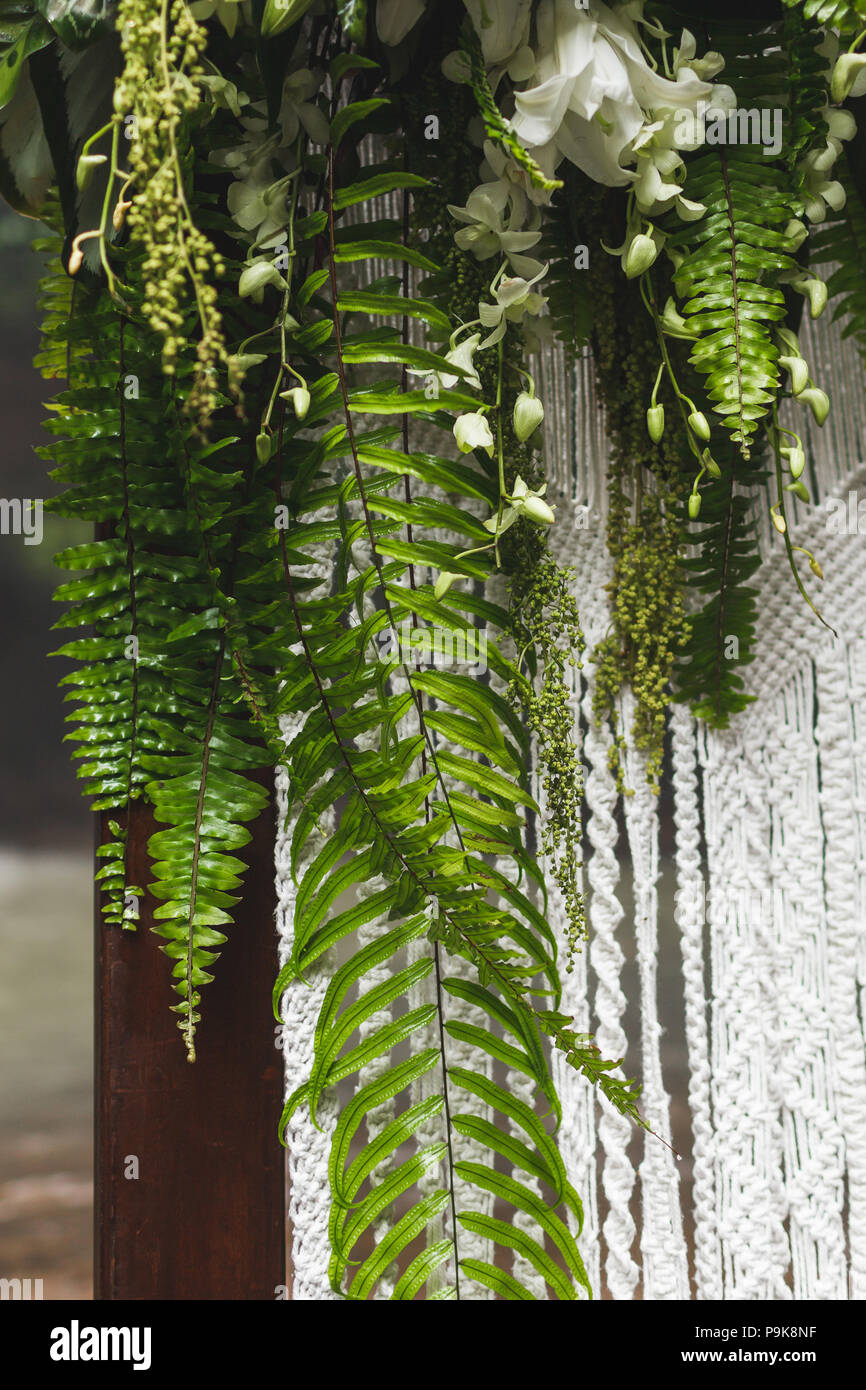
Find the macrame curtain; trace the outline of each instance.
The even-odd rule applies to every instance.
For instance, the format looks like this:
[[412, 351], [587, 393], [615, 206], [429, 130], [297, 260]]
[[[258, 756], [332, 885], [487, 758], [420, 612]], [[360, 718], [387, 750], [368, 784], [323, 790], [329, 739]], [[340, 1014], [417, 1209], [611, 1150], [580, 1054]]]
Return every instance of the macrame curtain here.
[[[552, 1062], [565, 1113], [559, 1137], [569, 1174], [586, 1208], [580, 1247], [595, 1294], [616, 1299], [841, 1299], [866, 1297], [866, 1052], [864, 1048], [866, 945], [866, 541], [855, 528], [832, 526], [832, 499], [858, 498], [866, 481], [866, 418], [858, 357], [823, 320], [802, 330], [803, 352], [834, 404], [823, 431], [797, 407], [813, 504], [789, 510], [797, 537], [824, 566], [819, 605], [839, 639], [822, 627], [795, 590], [782, 544], [765, 511], [758, 516], [763, 563], [757, 577], [760, 640], [746, 682], [758, 700], [724, 732], [711, 732], [676, 705], [668, 721], [676, 854], [666, 862], [660, 852], [660, 807], [647, 786], [641, 754], [628, 751], [624, 777], [635, 795], [619, 800], [607, 759], [609, 736], [593, 726], [593, 663], [573, 672], [575, 729], [585, 766], [585, 886], [590, 940], [564, 981], [563, 1009], [596, 1038], [604, 1056], [624, 1056], [643, 1084], [642, 1112], [659, 1138], [671, 1142], [671, 1083], [659, 1007], [659, 896], [675, 903], [677, 966], [688, 1061], [687, 1101], [691, 1136], [681, 1163], [659, 1139], [636, 1130], [556, 1057]], [[606, 437], [589, 356], [570, 366], [556, 347], [538, 360], [538, 390], [544, 401], [549, 492], [558, 509], [550, 540], [560, 562], [571, 566], [589, 654], [607, 629], [609, 564], [604, 540]], [[288, 1129], [294, 1299], [329, 1300], [328, 1156], [338, 1103], [325, 1095], [314, 1126], [301, 1106]], [[324, 967], [288, 989], [283, 1004], [287, 1096], [309, 1077], [313, 1031], [327, 979]], [[279, 774], [276, 860], [279, 935], [284, 959], [291, 947], [294, 892], [285, 775]], [[626, 957], [636, 966], [637, 1029], [627, 1028]], [[548, 916], [565, 952], [566, 918], [554, 891]], [[538, 1299], [550, 1297], [541, 1278], [523, 1261], [519, 1274]], [[490, 1257], [483, 1240], [462, 1232], [461, 1256]], [[448, 997], [450, 1017], [472, 1022], [472, 1008]], [[448, 1066], [461, 1064], [461, 1042], [450, 1039]], [[625, 694], [620, 727], [631, 727], [631, 698]], [[371, 1127], [389, 1121], [387, 1104]], [[472, 1284], [471, 1299], [491, 1296]], [[529, 1079], [521, 1099], [534, 1103]], [[469, 967], [449, 959], [451, 974]]]

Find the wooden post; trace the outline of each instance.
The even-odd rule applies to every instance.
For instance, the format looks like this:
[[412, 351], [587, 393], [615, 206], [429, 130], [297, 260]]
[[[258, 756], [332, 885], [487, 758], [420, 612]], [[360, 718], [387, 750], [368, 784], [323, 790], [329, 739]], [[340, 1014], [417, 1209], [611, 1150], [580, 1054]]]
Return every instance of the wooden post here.
[[[97, 905], [95, 983], [95, 1298], [117, 1300], [273, 1300], [285, 1282], [285, 1158], [276, 1133], [282, 1102], [282, 1064], [271, 1013], [271, 993], [277, 970], [273, 868], [274, 813], [272, 805], [251, 828], [253, 839], [242, 854], [249, 864], [242, 901], [209, 985], [203, 987], [196, 1064], [188, 1064], [172, 1005], [171, 964], [150, 929], [154, 902], [145, 897], [136, 933], [102, 925]], [[145, 845], [155, 826], [149, 808], [135, 806], [129, 828], [133, 879], [144, 887], [150, 879]]]

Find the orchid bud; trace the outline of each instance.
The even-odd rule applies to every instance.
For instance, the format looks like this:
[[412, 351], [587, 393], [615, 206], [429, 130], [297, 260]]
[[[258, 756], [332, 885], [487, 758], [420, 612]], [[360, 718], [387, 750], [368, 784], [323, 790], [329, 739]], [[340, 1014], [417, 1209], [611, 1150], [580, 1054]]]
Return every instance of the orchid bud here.
[[478, 448], [485, 450], [492, 456], [495, 445], [494, 439], [488, 422], [484, 415], [478, 412], [472, 412], [459, 416], [453, 428], [454, 437], [461, 452], [466, 453]]
[[442, 571], [437, 578], [434, 589], [434, 596], [438, 601], [447, 593], [451, 586], [460, 576], [454, 573]]
[[798, 399], [809, 406], [818, 425], [823, 426], [829, 413], [830, 403], [829, 398], [824, 391], [816, 387], [809, 387], [800, 393]]
[[784, 535], [787, 530], [786, 522], [784, 518], [776, 512], [771, 510], [771, 519], [775, 528], [779, 533]]
[[513, 413], [513, 423], [515, 434], [520, 442], [525, 442], [539, 425], [544, 417], [544, 409], [541, 401], [536, 396], [522, 390], [516, 400]]
[[271, 435], [264, 431], [257, 435], [255, 445], [257, 458], [260, 464], [264, 464], [269, 461], [271, 454]]
[[676, 309], [673, 298], [669, 297], [666, 302], [661, 318], [662, 329], [669, 336], [692, 340], [698, 335], [690, 328], [686, 320]]
[[824, 578], [823, 570], [818, 560], [814, 556], [810, 556], [809, 561], [810, 570], [820, 579]]
[[827, 303], [828, 297], [827, 285], [822, 281], [816, 278], [809, 278], [803, 283], [802, 287], [798, 286], [807, 297], [809, 301], [811, 318], [816, 319], [822, 313]]
[[787, 240], [791, 242], [791, 250], [797, 250], [808, 237], [808, 230], [804, 223], [799, 219], [791, 219], [786, 225], [783, 235]]
[[521, 508], [522, 514], [532, 521], [539, 525], [549, 526], [555, 521], [554, 510], [538, 496], [531, 496], [523, 503]]
[[[860, 96], [866, 89], [866, 55], [857, 53], [843, 53], [836, 61], [831, 78], [830, 91], [832, 102], [838, 106], [851, 95]], [[860, 81], [861, 75], [864, 80]]]
[[263, 290], [266, 285], [273, 284], [279, 287], [285, 287], [285, 281], [271, 261], [259, 260], [245, 267], [241, 274], [238, 287], [238, 292], [241, 297], [255, 295]]
[[688, 418], [688, 423], [694, 434], [700, 439], [707, 442], [711, 436], [709, 424], [703, 412], [697, 411], [693, 411]]
[[280, 393], [280, 397], [292, 404], [296, 418], [301, 421], [305, 418], [308, 412], [311, 400], [310, 393], [306, 386], [295, 386]]
[[806, 503], [811, 502], [811, 497], [807, 487], [802, 481], [798, 480], [786, 486], [786, 490], [790, 492], [800, 500]]
[[658, 249], [652, 238], [643, 233], [638, 233], [633, 239], [629, 246], [626, 256], [625, 265], [625, 273], [628, 278], [635, 278], [641, 275], [652, 266], [658, 256]]
[[789, 458], [789, 467], [793, 478], [798, 479], [801, 475], [805, 466], [805, 455], [804, 450], [798, 446], [791, 450]]
[[688, 501], [688, 507], [689, 517], [693, 520], [698, 518], [701, 508], [701, 497], [699, 493], [694, 492], [690, 494]]
[[717, 480], [722, 476], [720, 467], [710, 453], [709, 449], [703, 449], [701, 456], [701, 460], [703, 464], [710, 476]]
[[67, 269], [70, 276], [74, 276], [78, 271], [83, 263], [84, 255], [79, 246], [74, 246], [68, 259]]
[[808, 385], [809, 375], [808, 365], [802, 357], [784, 355], [779, 357], [779, 363], [789, 372], [791, 379], [791, 387], [793, 394], [799, 396]]
[[79, 158], [76, 165], [76, 183], [79, 191], [84, 191], [90, 181], [94, 168], [107, 162], [107, 156], [100, 154], [83, 154]]
[[661, 403], [648, 407], [646, 414], [648, 432], [652, 441], [656, 444], [660, 442], [663, 436], [665, 424], [664, 413], [664, 407]]

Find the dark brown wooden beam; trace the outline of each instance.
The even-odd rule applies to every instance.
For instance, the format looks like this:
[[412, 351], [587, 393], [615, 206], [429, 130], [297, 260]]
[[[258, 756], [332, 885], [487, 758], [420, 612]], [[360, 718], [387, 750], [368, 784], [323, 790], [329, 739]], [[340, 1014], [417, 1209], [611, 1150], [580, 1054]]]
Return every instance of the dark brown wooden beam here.
[[[273, 856], [274, 818], [271, 806], [252, 827], [253, 840], [243, 853], [250, 867], [244, 879], [244, 898], [214, 971], [214, 982], [203, 988], [196, 1063], [189, 1065], [172, 1005], [171, 964], [151, 930], [153, 901], [145, 898], [137, 932], [102, 925], [97, 908], [95, 983], [96, 1040], [95, 1153], [95, 1298], [116, 1300], [273, 1300], [286, 1282], [284, 1160], [276, 1131], [282, 1104], [282, 1069], [271, 1012], [271, 992], [277, 969], [274, 917]], [[133, 880], [145, 886], [150, 880], [145, 843], [156, 827], [148, 808], [134, 807], [130, 829]]]

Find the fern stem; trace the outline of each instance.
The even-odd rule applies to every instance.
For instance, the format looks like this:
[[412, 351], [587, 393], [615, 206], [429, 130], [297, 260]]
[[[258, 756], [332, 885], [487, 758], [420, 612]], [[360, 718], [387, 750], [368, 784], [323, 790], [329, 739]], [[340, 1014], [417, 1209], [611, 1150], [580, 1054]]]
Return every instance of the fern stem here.
[[[342, 351], [342, 335], [339, 321], [334, 208], [334, 145], [329, 145], [327, 207], [329, 241], [328, 252], [328, 264], [339, 381], [348, 439], [374, 566], [379, 578], [385, 612], [392, 630], [399, 642], [399, 633], [384, 579], [359, 458], [353, 422], [350, 409], [348, 385]], [[423, 714], [423, 700], [413, 683], [408, 664], [403, 662], [402, 667], [409, 690], [418, 713], [419, 731], [424, 739], [460, 847], [465, 853], [465, 845], [459, 823], [453, 809], [448, 788], [438, 762], [435, 748]]]
[[724, 186], [731, 240], [732, 294], [732, 301], [736, 363], [741, 445], [743, 457], [749, 459], [750, 451], [745, 419], [742, 414], [743, 392], [738, 274], [736, 258], [737, 236], [727, 159], [723, 147], [719, 147], [719, 156]]

